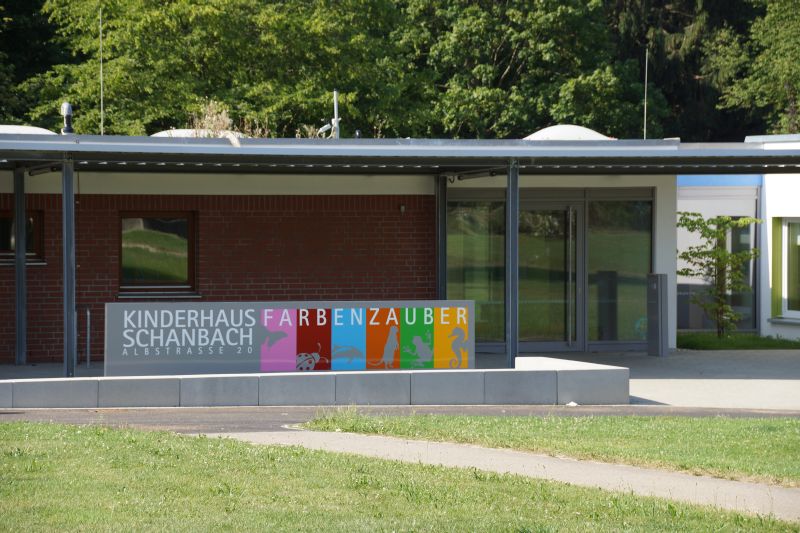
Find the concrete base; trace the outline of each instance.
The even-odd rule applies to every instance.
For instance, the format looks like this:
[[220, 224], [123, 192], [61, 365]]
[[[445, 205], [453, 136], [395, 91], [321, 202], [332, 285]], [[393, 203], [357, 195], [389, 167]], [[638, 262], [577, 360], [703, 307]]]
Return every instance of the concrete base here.
[[518, 370], [553, 370], [557, 375], [557, 403], [563, 405], [572, 402], [582, 405], [596, 405], [629, 403], [629, 368], [619, 367], [586, 362], [544, 357], [516, 357], [514, 367]]
[[518, 404], [539, 405], [564, 404], [573, 401], [580, 404], [628, 404], [628, 368], [539, 357], [517, 358], [517, 369], [388, 371], [296, 373], [137, 377], [133, 378], [107, 377], [16, 380], [0, 381], [0, 407], [25, 408], [95, 407], [255, 406], [260, 405], [444, 405]]

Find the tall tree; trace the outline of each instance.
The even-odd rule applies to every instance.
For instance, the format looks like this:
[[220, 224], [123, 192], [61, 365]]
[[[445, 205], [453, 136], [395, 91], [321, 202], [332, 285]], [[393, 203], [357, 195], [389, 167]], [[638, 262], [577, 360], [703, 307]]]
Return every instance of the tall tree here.
[[462, 137], [521, 137], [542, 127], [561, 122], [575, 122], [615, 136], [630, 136], [640, 129], [639, 109], [644, 87], [633, 77], [629, 65], [615, 60], [615, 53], [600, 0], [547, 0], [527, 1], [407, 0], [406, 11], [410, 19], [401, 40], [413, 49], [415, 68], [431, 70], [432, 79], [425, 98], [433, 101], [430, 134], [447, 134]]
[[769, 131], [776, 133], [800, 133], [800, 77], [797, 69], [800, 62], [800, 12], [795, 0], [753, 0], [754, 4], [763, 8], [766, 13], [753, 21], [746, 36], [732, 28], [725, 28], [719, 31], [708, 44], [710, 60], [706, 70], [722, 91], [721, 107], [726, 109], [754, 110], [766, 119]]
[[75, 130], [86, 133], [99, 131], [99, 6], [103, 6], [106, 130], [111, 133], [142, 134], [182, 125], [210, 99], [226, 105], [234, 119], [257, 119], [268, 124], [273, 134], [292, 135], [304, 123], [319, 125], [332, 114], [331, 93], [334, 88], [341, 90], [341, 106], [353, 127], [381, 124], [400, 134], [408, 131], [403, 102], [413, 75], [403, 71], [393, 41], [387, 38], [399, 13], [390, 0], [324, 0], [265, 3], [258, 0], [126, 0], [103, 2], [96, 0], [48, 0], [44, 7], [79, 61], [55, 66], [50, 72], [31, 79], [25, 88], [40, 96], [41, 103], [30, 112], [34, 118], [57, 120], [53, 113], [61, 99], [70, 99], [76, 107]]
[[739, 140], [760, 126], [755, 118], [734, 110], [721, 110], [716, 107], [720, 96], [719, 87], [704, 75], [704, 66], [707, 61], [705, 42], [722, 27], [744, 28], [755, 11], [749, 0], [728, 0], [724, 2], [705, 2], [701, 0], [606, 0], [605, 4], [611, 27], [617, 43], [620, 58], [634, 61], [638, 68], [638, 79], [643, 79], [645, 67], [645, 50], [649, 50], [649, 92], [655, 95], [664, 95], [669, 111], [663, 119], [663, 131], [670, 136], [678, 136], [688, 141]]

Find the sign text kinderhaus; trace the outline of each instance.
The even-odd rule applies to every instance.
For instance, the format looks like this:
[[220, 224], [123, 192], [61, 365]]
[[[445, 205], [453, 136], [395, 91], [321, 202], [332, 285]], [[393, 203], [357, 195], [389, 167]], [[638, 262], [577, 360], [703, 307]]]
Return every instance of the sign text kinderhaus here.
[[474, 368], [474, 305], [472, 301], [390, 301], [385, 302], [127, 303], [110, 303], [106, 305], [105, 336], [105, 375], [158, 375], [346, 370], [437, 369]]

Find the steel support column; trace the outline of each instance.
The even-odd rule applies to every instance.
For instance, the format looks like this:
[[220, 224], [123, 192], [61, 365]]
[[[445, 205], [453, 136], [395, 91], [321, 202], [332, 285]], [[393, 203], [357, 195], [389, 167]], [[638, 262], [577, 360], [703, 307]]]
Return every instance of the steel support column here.
[[25, 168], [17, 167], [13, 171], [14, 181], [14, 230], [15, 253], [15, 285], [16, 289], [15, 302], [15, 364], [20, 365], [26, 364], [27, 345], [27, 278], [26, 273], [27, 225], [25, 187]]
[[448, 177], [444, 176], [438, 176], [436, 183], [436, 261], [436, 278], [437, 298], [443, 300], [447, 298], [447, 260], [447, 192]]
[[76, 306], [75, 288], [76, 284], [75, 235], [74, 163], [71, 155], [66, 155], [63, 162], [62, 173], [62, 209], [63, 273], [63, 329], [64, 373], [65, 377], [74, 377], [74, 364], [77, 351]]
[[519, 329], [518, 324], [519, 294], [518, 288], [519, 282], [519, 230], [519, 162], [513, 158], [508, 164], [506, 201], [505, 262], [505, 330], [506, 362], [507, 368], [514, 368], [515, 362], [518, 352]]

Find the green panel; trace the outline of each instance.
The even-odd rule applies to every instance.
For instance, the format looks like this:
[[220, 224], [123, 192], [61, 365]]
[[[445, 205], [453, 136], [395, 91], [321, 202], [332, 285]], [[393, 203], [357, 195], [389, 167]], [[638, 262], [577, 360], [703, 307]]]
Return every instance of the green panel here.
[[[429, 324], [425, 324], [425, 308], [406, 308], [401, 313], [402, 317], [401, 332], [401, 369], [408, 369], [422, 368], [429, 369], [434, 368], [433, 356], [434, 328], [432, 320]], [[433, 312], [431, 309], [431, 317]]]
[[800, 311], [800, 223], [796, 222], [789, 222], [787, 225], [787, 236], [786, 261], [787, 270], [786, 275], [786, 301], [787, 311], [795, 312]]
[[772, 265], [771, 288], [771, 317], [779, 317], [782, 313], [782, 279], [783, 275], [782, 270], [783, 261], [782, 254], [782, 218], [772, 218], [772, 251], [771, 255]]

